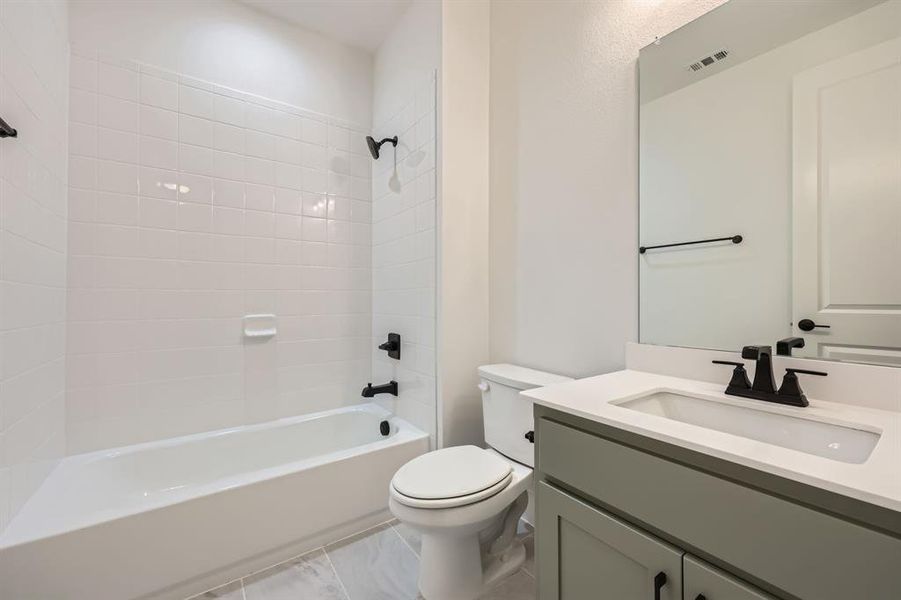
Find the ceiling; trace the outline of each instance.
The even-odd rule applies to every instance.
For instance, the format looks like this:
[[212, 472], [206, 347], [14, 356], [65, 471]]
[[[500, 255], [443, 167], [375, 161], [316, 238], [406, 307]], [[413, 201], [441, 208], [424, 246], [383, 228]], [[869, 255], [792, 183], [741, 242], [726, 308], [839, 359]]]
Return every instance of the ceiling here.
[[276, 17], [318, 32], [346, 44], [374, 52], [383, 42], [394, 25], [409, 5], [411, 0], [239, 0], [245, 4]]

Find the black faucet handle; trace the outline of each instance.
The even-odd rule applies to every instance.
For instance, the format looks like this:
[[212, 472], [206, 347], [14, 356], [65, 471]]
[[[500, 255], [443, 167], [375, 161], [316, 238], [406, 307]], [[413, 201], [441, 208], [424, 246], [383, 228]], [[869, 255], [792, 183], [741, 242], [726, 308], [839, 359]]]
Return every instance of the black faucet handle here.
[[732, 376], [726, 391], [740, 389], [746, 390], [751, 388], [751, 382], [746, 371], [744, 363], [740, 362], [713, 360], [712, 363], [733, 366], [735, 367], [733, 371]]
[[812, 375], [821, 376], [828, 376], [828, 373], [824, 372], [804, 369], [790, 368], [786, 368], [786, 373], [796, 373]]
[[787, 368], [781, 385], [778, 391], [778, 396], [782, 399], [783, 403], [801, 407], [808, 407], [809, 403], [801, 387], [797, 374], [804, 374], [822, 376], [827, 376], [828, 374], [824, 372], [804, 369]]
[[743, 347], [741, 355], [743, 359], [754, 360], [758, 360], [763, 355], [772, 356], [772, 347], [767, 345], [762, 345], [760, 346], [747, 346]]

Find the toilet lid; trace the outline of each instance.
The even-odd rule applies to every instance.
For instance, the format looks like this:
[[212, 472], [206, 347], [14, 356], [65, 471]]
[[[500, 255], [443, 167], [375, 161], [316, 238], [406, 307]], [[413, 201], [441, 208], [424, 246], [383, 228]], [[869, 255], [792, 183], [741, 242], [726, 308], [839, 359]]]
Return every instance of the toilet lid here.
[[399, 469], [392, 480], [392, 484], [396, 491], [407, 497], [426, 500], [446, 499], [472, 495], [497, 485], [510, 477], [512, 470], [511, 464], [496, 455], [472, 445], [447, 448], [427, 453], [410, 461]]

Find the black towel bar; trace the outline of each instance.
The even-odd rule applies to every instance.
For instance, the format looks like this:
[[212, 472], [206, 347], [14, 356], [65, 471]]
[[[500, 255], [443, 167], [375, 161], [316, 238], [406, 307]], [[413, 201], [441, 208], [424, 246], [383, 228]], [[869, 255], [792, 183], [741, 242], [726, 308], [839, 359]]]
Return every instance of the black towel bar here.
[[8, 125], [1, 117], [0, 120], [0, 138], [11, 137], [17, 137], [17, 130]]
[[650, 246], [641, 246], [639, 249], [639, 253], [644, 254], [647, 250], [654, 249], [665, 248], [699, 244], [731, 240], [734, 244], [738, 244], [743, 241], [743, 237], [739, 234], [734, 236], [708, 239], [685, 242]]

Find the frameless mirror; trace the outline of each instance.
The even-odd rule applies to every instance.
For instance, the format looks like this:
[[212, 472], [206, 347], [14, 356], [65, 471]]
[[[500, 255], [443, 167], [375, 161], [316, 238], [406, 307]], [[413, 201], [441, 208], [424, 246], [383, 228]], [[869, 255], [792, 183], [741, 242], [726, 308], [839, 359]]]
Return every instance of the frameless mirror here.
[[734, 350], [750, 344], [776, 344], [779, 339], [800, 338], [782, 345], [794, 355], [901, 366], [901, 0], [732, 0], [640, 51], [640, 340], [645, 343]]

